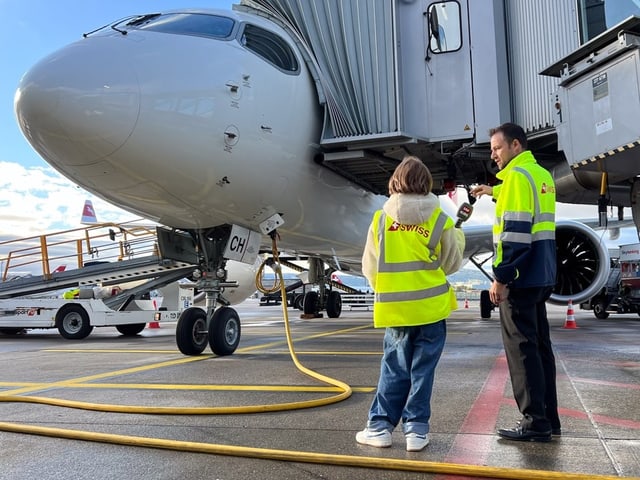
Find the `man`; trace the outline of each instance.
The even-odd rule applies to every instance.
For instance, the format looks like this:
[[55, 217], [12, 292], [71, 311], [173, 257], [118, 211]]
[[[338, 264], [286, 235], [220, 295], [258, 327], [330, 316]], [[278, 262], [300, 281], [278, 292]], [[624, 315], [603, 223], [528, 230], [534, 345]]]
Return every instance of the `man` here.
[[490, 289], [490, 300], [499, 306], [502, 334], [515, 400], [523, 417], [514, 428], [498, 429], [498, 435], [508, 440], [531, 441], [550, 441], [553, 434], [560, 435], [561, 429], [557, 406], [555, 358], [552, 349], [545, 303], [551, 293], [556, 277], [555, 216], [555, 185], [549, 172], [539, 165], [527, 147], [526, 135], [520, 126], [510, 123], [506, 123], [490, 131], [491, 156], [500, 170], [496, 176], [502, 183], [497, 189], [482, 185], [472, 189], [471, 194], [478, 197], [490, 193], [496, 201], [496, 212], [493, 230], [495, 254], [493, 266], [494, 280]]

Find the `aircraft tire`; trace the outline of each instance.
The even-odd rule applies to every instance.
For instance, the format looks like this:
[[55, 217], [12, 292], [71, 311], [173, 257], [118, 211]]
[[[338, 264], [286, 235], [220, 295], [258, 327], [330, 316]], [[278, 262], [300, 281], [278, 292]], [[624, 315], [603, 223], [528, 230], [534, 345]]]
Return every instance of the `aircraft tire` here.
[[191, 307], [184, 310], [181, 314], [176, 327], [176, 342], [179, 349], [184, 355], [199, 355], [206, 348], [208, 340], [206, 312], [202, 309], [197, 307]]
[[209, 342], [212, 351], [219, 356], [224, 356], [233, 354], [237, 347], [240, 341], [241, 331], [240, 320], [238, 314], [233, 308], [227, 307], [221, 307], [214, 312], [210, 325]]
[[313, 314], [317, 313], [318, 309], [318, 298], [319, 300], [318, 292], [314, 291], [310, 291], [305, 293], [303, 301], [303, 314]]
[[328, 293], [326, 307], [326, 311], [329, 318], [337, 318], [340, 316], [342, 309], [342, 299], [340, 293], [334, 290], [333, 290]]
[[489, 292], [488, 290], [482, 290], [480, 294], [480, 304], [481, 318], [486, 319], [491, 319], [491, 313], [493, 309], [493, 304], [490, 299]]
[[117, 325], [116, 328], [122, 335], [127, 336], [134, 336], [140, 333], [145, 328], [146, 324], [144, 323], [138, 323], [140, 324], [135, 324]]
[[67, 304], [59, 309], [56, 315], [56, 325], [61, 336], [67, 339], [84, 339], [90, 334], [94, 327], [90, 325], [89, 316], [86, 311], [81, 305], [75, 304]]

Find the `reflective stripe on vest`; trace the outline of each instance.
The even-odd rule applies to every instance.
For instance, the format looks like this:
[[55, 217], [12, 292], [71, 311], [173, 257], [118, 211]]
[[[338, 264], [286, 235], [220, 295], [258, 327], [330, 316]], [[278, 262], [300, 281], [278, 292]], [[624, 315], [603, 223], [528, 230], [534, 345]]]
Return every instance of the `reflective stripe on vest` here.
[[[533, 215], [529, 212], [504, 212], [503, 221], [526, 221], [532, 223], [531, 234], [512, 232], [500, 232], [494, 235], [494, 245], [499, 241], [506, 242], [525, 243], [529, 244], [536, 241], [545, 240], [551, 240], [555, 239], [555, 230], [546, 230], [534, 231], [539, 224], [546, 222], [555, 222], [555, 213], [541, 213], [540, 201], [535, 181], [530, 172], [521, 167], [514, 167], [513, 170], [522, 173], [530, 184], [533, 193], [534, 205], [534, 211]], [[500, 225], [502, 219], [496, 218], [496, 224]]]

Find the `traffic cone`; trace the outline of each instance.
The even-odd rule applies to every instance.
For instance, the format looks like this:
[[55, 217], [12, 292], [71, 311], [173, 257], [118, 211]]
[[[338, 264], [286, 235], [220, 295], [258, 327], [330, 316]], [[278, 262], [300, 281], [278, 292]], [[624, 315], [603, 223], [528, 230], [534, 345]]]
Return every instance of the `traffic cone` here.
[[469, 303], [467, 298], [465, 298], [464, 303], [464, 308], [467, 309], [469, 308]]
[[[148, 323], [148, 328], [151, 329], [155, 329], [160, 328], [160, 325], [158, 321], [153, 321]], [[154, 310], [157, 310], [157, 306], [156, 301], [154, 298], [153, 303]]]
[[574, 329], [578, 328], [574, 317], [574, 312], [573, 307], [572, 300], [569, 300], [566, 319], [565, 323], [563, 328], [568, 329]]

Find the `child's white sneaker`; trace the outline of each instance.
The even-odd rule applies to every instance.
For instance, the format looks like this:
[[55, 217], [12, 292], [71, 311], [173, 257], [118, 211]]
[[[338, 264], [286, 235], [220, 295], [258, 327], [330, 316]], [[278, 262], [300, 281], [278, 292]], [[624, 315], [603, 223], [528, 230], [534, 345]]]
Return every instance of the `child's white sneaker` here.
[[356, 436], [356, 441], [361, 444], [382, 448], [389, 447], [392, 445], [392, 438], [391, 433], [387, 430], [370, 430], [369, 428], [365, 428], [364, 430], [357, 433]]
[[422, 435], [413, 432], [405, 434], [406, 444], [406, 450], [410, 452], [415, 452], [420, 451], [426, 447], [429, 443], [429, 439], [428, 434]]

